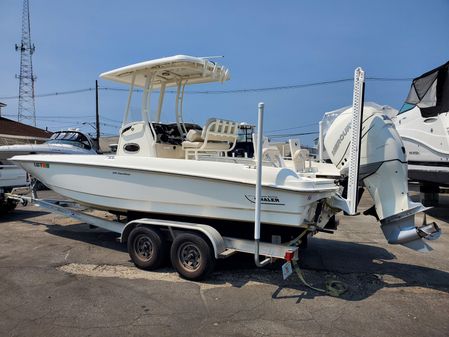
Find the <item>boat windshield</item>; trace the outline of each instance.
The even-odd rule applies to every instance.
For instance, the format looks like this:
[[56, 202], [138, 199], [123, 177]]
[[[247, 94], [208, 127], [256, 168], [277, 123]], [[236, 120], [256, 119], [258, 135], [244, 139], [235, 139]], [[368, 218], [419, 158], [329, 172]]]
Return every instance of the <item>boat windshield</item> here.
[[404, 113], [412, 109], [417, 105], [420, 109], [421, 114], [423, 118], [434, 117], [440, 114], [449, 112], [449, 61], [447, 63], [426, 73], [413, 80], [407, 99], [398, 114]]
[[254, 141], [252, 139], [253, 132], [254, 134], [255, 127], [254, 125], [250, 125], [245, 123], [241, 123], [239, 126], [238, 135], [238, 142], [250, 142]]
[[68, 144], [82, 148], [87, 149], [91, 149], [91, 145], [88, 139], [84, 134], [78, 132], [72, 131], [68, 131], [70, 132], [57, 132], [52, 135], [49, 141], [46, 142], [49, 144]]

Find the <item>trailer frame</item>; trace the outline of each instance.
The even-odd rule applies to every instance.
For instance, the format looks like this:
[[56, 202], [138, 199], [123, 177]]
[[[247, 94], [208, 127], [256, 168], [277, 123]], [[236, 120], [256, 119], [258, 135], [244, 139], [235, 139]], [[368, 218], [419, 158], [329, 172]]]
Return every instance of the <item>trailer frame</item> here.
[[[181, 234], [189, 233], [206, 238], [212, 249], [213, 255], [215, 259], [223, 259], [239, 252], [253, 254], [256, 248], [256, 244], [254, 240], [250, 240], [227, 236], [222, 236], [217, 229], [207, 224], [195, 223], [147, 218], [136, 219], [128, 222], [122, 222], [106, 219], [86, 213], [82, 210], [75, 209], [81, 206], [74, 201], [45, 199], [41, 199], [34, 196], [28, 196], [9, 193], [7, 197], [23, 204], [32, 204], [58, 214], [81, 221], [86, 224], [120, 234], [120, 243], [127, 243], [131, 233], [135, 228], [142, 227], [168, 232], [169, 239], [173, 241]], [[263, 256], [271, 262], [273, 262], [278, 259], [284, 259], [288, 261], [297, 260], [299, 256], [298, 252], [301, 238], [298, 238], [287, 243], [279, 243], [259, 242], [259, 254]], [[201, 279], [207, 275], [205, 275], [199, 278]]]

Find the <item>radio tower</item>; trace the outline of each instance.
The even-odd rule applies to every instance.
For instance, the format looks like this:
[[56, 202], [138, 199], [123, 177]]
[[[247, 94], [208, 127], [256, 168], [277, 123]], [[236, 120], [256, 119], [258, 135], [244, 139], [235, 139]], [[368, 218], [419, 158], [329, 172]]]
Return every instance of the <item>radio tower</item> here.
[[21, 122], [25, 120], [30, 120], [35, 127], [36, 125], [34, 89], [34, 82], [36, 78], [33, 74], [32, 61], [32, 56], [35, 50], [35, 46], [31, 43], [30, 24], [29, 0], [24, 0], [23, 4], [22, 21], [22, 34], [21, 43], [15, 45], [16, 51], [20, 51], [20, 75], [15, 75], [19, 80], [19, 91], [18, 114], [18, 121]]

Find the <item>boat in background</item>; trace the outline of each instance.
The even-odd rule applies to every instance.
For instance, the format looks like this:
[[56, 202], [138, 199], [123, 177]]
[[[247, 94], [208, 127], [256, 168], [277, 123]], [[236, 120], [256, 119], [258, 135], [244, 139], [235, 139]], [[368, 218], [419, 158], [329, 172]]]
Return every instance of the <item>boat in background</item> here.
[[0, 213], [12, 211], [17, 205], [17, 201], [9, 200], [5, 197], [5, 193], [9, 193], [15, 190], [19, 187], [27, 188], [32, 183], [38, 189], [43, 188], [39, 181], [35, 181], [34, 177], [30, 178], [23, 169], [15, 165], [8, 159], [16, 155], [47, 154], [97, 154], [97, 148], [94, 141], [86, 134], [76, 129], [68, 129], [54, 132], [49, 140], [41, 144], [21, 144], [0, 146]]
[[18, 193], [17, 190], [19, 188], [27, 188], [29, 184], [28, 174], [21, 168], [11, 162], [3, 160], [4, 161], [0, 160], [0, 215], [4, 214], [13, 210], [14, 210], [17, 205], [17, 201], [10, 199], [6, 198], [6, 193], [10, 193], [14, 191], [14, 193]]
[[405, 146], [408, 162], [408, 175], [410, 180], [417, 181], [421, 184], [421, 191], [426, 193], [431, 192], [437, 193], [440, 185], [449, 187], [449, 63], [448, 62], [414, 79], [405, 102], [397, 115], [393, 120]]
[[0, 146], [0, 160], [4, 161], [16, 155], [35, 154], [51, 154], [49, 153], [58, 154], [97, 154], [97, 147], [94, 142], [90, 137], [90, 136], [76, 129], [67, 129], [55, 132], [47, 141], [41, 144], [26, 144], [8, 145]]

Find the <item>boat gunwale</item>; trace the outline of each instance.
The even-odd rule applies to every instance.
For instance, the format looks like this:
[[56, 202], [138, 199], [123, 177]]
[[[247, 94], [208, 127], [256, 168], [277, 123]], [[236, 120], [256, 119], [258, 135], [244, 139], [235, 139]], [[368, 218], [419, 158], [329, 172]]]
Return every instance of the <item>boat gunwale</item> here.
[[[65, 165], [80, 166], [90, 166], [113, 169], [119, 169], [135, 171], [143, 171], [164, 174], [179, 176], [185, 176], [210, 180], [224, 181], [230, 183], [251, 185], [255, 186], [255, 181], [254, 183], [242, 180], [235, 179], [233, 180], [217, 177], [200, 175], [172, 172], [147, 168], [138, 168], [115, 166], [96, 163], [70, 162], [66, 162], [44, 159], [21, 158], [18, 160], [13, 157], [11, 161], [19, 163], [22, 161], [27, 162], [42, 162]], [[301, 192], [305, 193], [316, 192], [330, 192], [339, 190], [339, 186], [335, 185], [334, 186], [304, 189], [292, 188], [287, 186], [283, 186], [266, 184], [262, 183], [263, 187], [289, 191], [294, 192]], [[322, 178], [316, 178], [324, 181], [327, 180], [331, 181], [334, 179]], [[22, 157], [40, 156], [41, 155], [32, 155], [24, 156]], [[300, 178], [304, 180], [304, 177]]]

